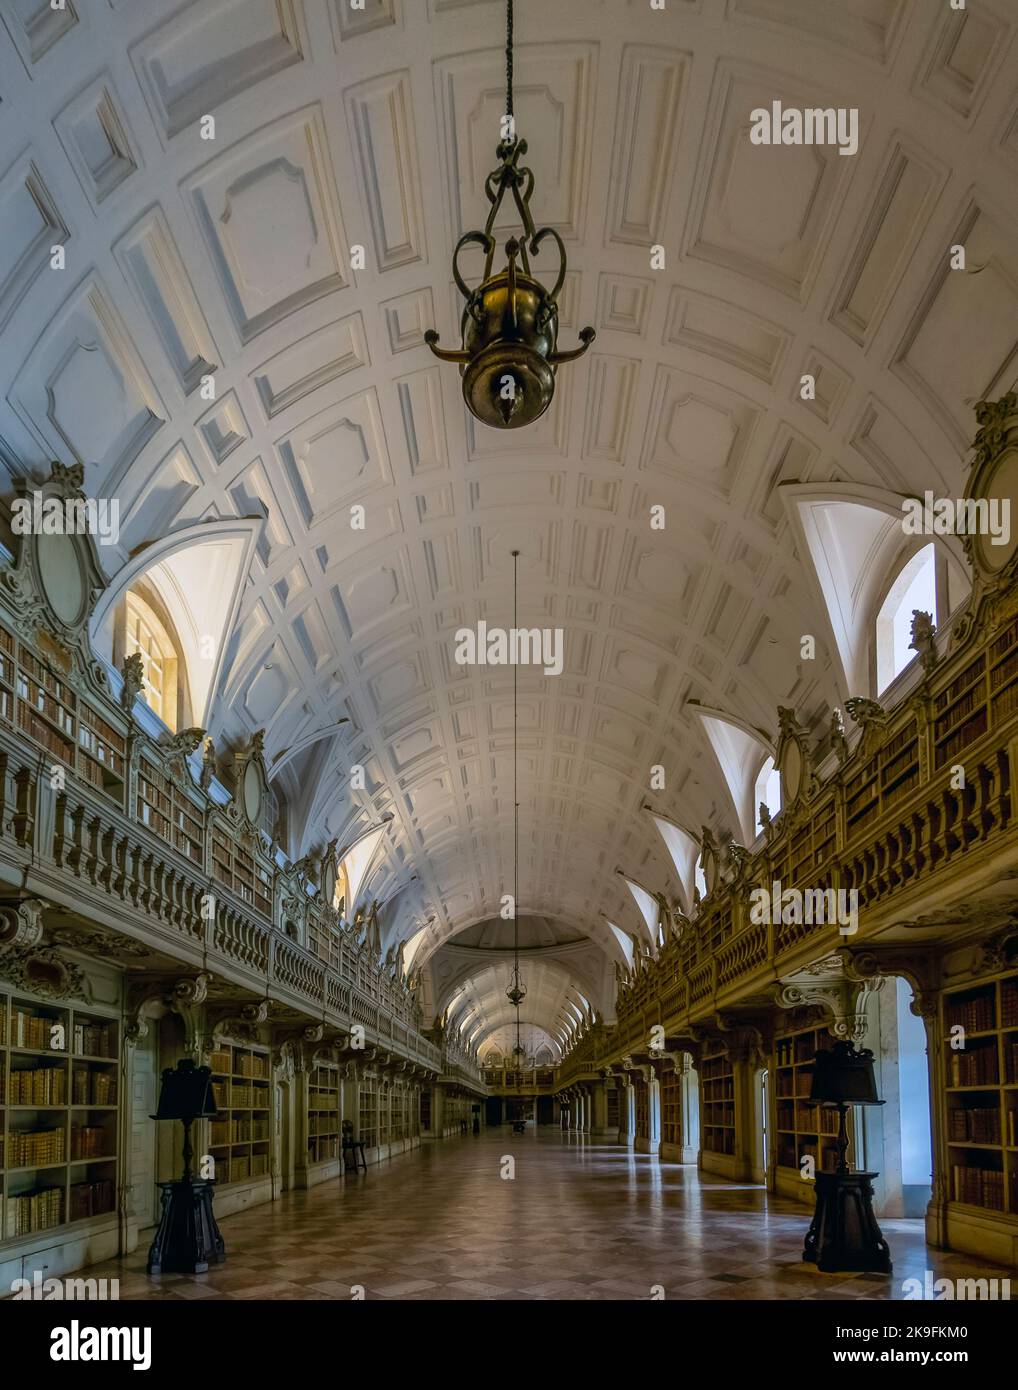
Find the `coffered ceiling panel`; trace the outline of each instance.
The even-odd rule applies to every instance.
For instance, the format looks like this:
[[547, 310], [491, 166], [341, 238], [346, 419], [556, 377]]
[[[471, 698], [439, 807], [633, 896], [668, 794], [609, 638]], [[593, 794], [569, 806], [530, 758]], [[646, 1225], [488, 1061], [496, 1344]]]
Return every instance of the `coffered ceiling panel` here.
[[130, 53], [160, 136], [168, 140], [205, 114], [222, 108], [231, 98], [272, 75], [303, 60], [298, 23], [300, 0], [224, 0], [214, 5], [195, 0], [135, 45]]
[[320, 108], [310, 108], [275, 122], [206, 167], [185, 185], [241, 339], [246, 342], [293, 311], [346, 286], [341, 248], [345, 245], [331, 182], [323, 117]]

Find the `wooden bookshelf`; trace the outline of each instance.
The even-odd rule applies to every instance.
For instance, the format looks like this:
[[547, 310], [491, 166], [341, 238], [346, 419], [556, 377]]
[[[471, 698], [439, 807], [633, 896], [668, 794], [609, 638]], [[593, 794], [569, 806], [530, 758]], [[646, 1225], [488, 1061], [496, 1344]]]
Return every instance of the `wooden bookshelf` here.
[[990, 723], [993, 728], [1012, 715], [1018, 707], [1018, 622], [1014, 622], [992, 643], [987, 654], [990, 700]]
[[359, 1089], [359, 1127], [356, 1136], [367, 1148], [375, 1147], [378, 1143], [378, 1092], [376, 1083], [369, 1080], [362, 1080]]
[[337, 1159], [341, 1156], [340, 1099], [340, 1082], [338, 1068], [332, 1065], [318, 1065], [310, 1072], [308, 1087], [308, 1163], [314, 1165]]
[[967, 747], [995, 727], [1013, 715], [1018, 706], [1018, 621], [1014, 621], [985, 649], [976, 656], [934, 700], [933, 745], [933, 767], [938, 769], [957, 760]]
[[172, 780], [158, 771], [149, 760], [143, 757], [139, 761], [136, 801], [136, 818], [185, 857], [198, 864], [203, 863], [203, 823], [201, 809]]
[[617, 1087], [609, 1084], [607, 1091], [607, 1123], [609, 1128], [618, 1128], [620, 1123], [619, 1094]]
[[17, 726], [26, 737], [71, 769], [75, 768], [75, 695], [65, 681], [35, 656], [24, 643], [19, 643], [17, 650], [17, 668], [15, 673], [16, 712]]
[[120, 1099], [119, 1022], [100, 1012], [60, 1005], [10, 991], [0, 993], [0, 1183], [4, 1201], [0, 1237], [11, 1241], [116, 1212]]
[[391, 1122], [391, 1112], [394, 1099], [392, 1092], [388, 1086], [379, 1087], [377, 1113], [377, 1142], [380, 1146], [389, 1143], [392, 1137]]
[[946, 991], [943, 1000], [945, 1071], [946, 1134], [949, 1170], [947, 1174], [949, 1202], [999, 1213], [1018, 1214], [1018, 971], [999, 978]]
[[702, 960], [710, 958], [732, 936], [733, 928], [731, 904], [726, 896], [716, 900], [716, 905], [702, 917], [699, 939], [698, 958]]
[[649, 1122], [649, 1088], [642, 1076], [637, 1075], [633, 1077], [635, 1106], [635, 1133], [638, 1138], [649, 1139], [650, 1135]]
[[875, 758], [871, 758], [849, 777], [844, 783], [844, 802], [846, 829], [849, 839], [858, 824], [865, 819], [876, 814], [879, 808], [878, 770]]
[[678, 1147], [683, 1143], [682, 1106], [682, 1075], [673, 1071], [667, 1071], [662, 1077], [660, 1083], [662, 1130], [661, 1134], [662, 1144]]
[[219, 1187], [265, 1177], [269, 1174], [271, 1095], [270, 1062], [267, 1048], [246, 1044], [223, 1043], [213, 1052], [210, 1062], [214, 1095], [219, 1114], [216, 1119], [210, 1121], [209, 1152], [215, 1162], [215, 1180]]
[[774, 1094], [775, 1098], [774, 1133], [777, 1166], [802, 1178], [801, 1160], [808, 1155], [814, 1158], [817, 1171], [834, 1171], [837, 1157], [835, 1142], [838, 1125], [836, 1112], [807, 1103], [812, 1084], [813, 1066], [817, 1051], [830, 1050], [834, 1040], [826, 1029], [809, 1026], [778, 1035], [775, 1040]]
[[25, 643], [18, 643], [7, 629], [0, 627], [0, 722], [14, 728], [58, 762], [80, 775], [85, 781], [124, 808], [126, 735], [76, 694], [63, 676], [37, 657]]
[[700, 1066], [700, 1082], [702, 1113], [702, 1148], [716, 1154], [735, 1155], [735, 1107], [734, 1074], [731, 1061], [719, 1048], [706, 1052]]
[[242, 900], [264, 916], [270, 917], [272, 912], [272, 878], [269, 868], [255, 859], [251, 853], [233, 839], [221, 825], [214, 823], [212, 829], [212, 876], [226, 886]]
[[882, 746], [877, 756], [881, 808], [886, 810], [908, 794], [919, 781], [919, 740], [917, 723], [913, 718]]
[[90, 784], [109, 795], [123, 808], [125, 792], [125, 761], [126, 741], [125, 736], [82, 700], [79, 707], [78, 740], [78, 770]]
[[951, 761], [972, 742], [986, 731], [987, 726], [985, 653], [980, 653], [976, 659], [968, 664], [934, 700], [933, 749], [934, 766], [938, 768]]
[[406, 1090], [400, 1085], [389, 1090], [389, 1114], [388, 1143], [394, 1143], [400, 1141], [406, 1136]]
[[427, 1132], [431, 1131], [431, 1110], [432, 1092], [430, 1086], [425, 1086], [420, 1089], [419, 1104], [419, 1120], [421, 1130]]
[[778, 844], [773, 863], [773, 878], [784, 885], [807, 884], [816, 889], [823, 890], [832, 886], [831, 870], [837, 851], [837, 822], [836, 803], [833, 796], [829, 796], [818, 804], [813, 817]]
[[15, 710], [15, 677], [16, 665], [14, 656], [15, 642], [13, 635], [4, 628], [0, 626], [0, 722], [10, 727], [14, 725], [16, 717]]
[[845, 809], [846, 829], [849, 839], [860, 824], [870, 817], [888, 809], [904, 797], [917, 785], [919, 777], [919, 739], [917, 723], [912, 718], [899, 730], [845, 782]]
[[320, 917], [313, 911], [308, 913], [307, 924], [307, 949], [326, 965], [338, 969], [341, 956], [341, 932], [328, 920], [324, 914]]

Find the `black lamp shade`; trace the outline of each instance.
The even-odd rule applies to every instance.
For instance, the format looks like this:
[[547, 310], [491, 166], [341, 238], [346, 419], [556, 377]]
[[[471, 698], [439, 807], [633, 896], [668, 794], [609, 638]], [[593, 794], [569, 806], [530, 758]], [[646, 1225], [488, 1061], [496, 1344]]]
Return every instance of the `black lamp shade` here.
[[882, 1104], [877, 1095], [872, 1052], [865, 1049], [857, 1050], [852, 1042], [838, 1040], [831, 1049], [818, 1051], [815, 1055], [810, 1101], [825, 1104], [854, 1104], [873, 1105]]
[[164, 1070], [157, 1112], [152, 1118], [159, 1120], [193, 1120], [197, 1118], [214, 1117], [218, 1112], [211, 1083], [211, 1072], [209, 1067], [197, 1067], [193, 1060], [183, 1059], [177, 1063], [177, 1067]]

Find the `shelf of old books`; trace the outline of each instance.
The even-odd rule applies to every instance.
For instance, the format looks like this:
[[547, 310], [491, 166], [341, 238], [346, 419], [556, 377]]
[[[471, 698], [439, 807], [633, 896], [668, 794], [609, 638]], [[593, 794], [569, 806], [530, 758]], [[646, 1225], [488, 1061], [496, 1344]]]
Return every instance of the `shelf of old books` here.
[[378, 1093], [377, 1118], [377, 1142], [379, 1146], [388, 1144], [393, 1136], [391, 1130], [391, 1115], [394, 1098], [391, 1088], [387, 1086], [381, 1086]]
[[359, 1088], [359, 1126], [356, 1137], [370, 1149], [378, 1145], [378, 1095], [377, 1084], [369, 1079], [362, 1079]]
[[393, 1143], [402, 1140], [410, 1134], [409, 1119], [409, 1094], [401, 1084], [390, 1092], [390, 1109], [389, 1142]]
[[824, 1027], [808, 1026], [780, 1034], [775, 1039], [774, 1095], [775, 1099], [775, 1155], [778, 1168], [787, 1170], [799, 1178], [803, 1178], [803, 1158], [812, 1157], [816, 1171], [833, 1171], [837, 1159], [835, 1143], [838, 1125], [836, 1112], [817, 1106], [807, 1104], [812, 1084], [813, 1066], [817, 1051], [830, 1050], [834, 1040]]
[[[607, 1124], [610, 1129], [619, 1127], [620, 1120], [618, 1087], [609, 1082], [607, 1090]], [[422, 1109], [422, 1128], [423, 1126], [423, 1113]]]
[[332, 1064], [316, 1065], [310, 1073], [308, 1087], [308, 1163], [312, 1165], [336, 1159], [341, 1156], [340, 1139], [340, 1082], [338, 1068]]
[[8, 1241], [114, 1212], [117, 1188], [119, 1075], [117, 1021], [97, 1012], [35, 999], [12, 992], [0, 992], [0, 1179], [3, 1185], [3, 1217], [0, 1235]]
[[700, 1083], [702, 1114], [702, 1148], [715, 1154], [733, 1155], [735, 1151], [735, 1108], [734, 1073], [730, 1060], [719, 1048], [706, 1053], [700, 1065]]
[[215, 1162], [215, 1179], [218, 1187], [267, 1176], [269, 1172], [270, 1118], [271, 1087], [268, 1049], [259, 1046], [222, 1043], [212, 1054], [210, 1063], [215, 1101], [219, 1112], [217, 1118], [210, 1121], [209, 1152]]
[[17, 666], [15, 673], [16, 715], [18, 726], [25, 735], [71, 769], [75, 767], [75, 695], [66, 682], [36, 657], [24, 643], [18, 643]]
[[338, 969], [341, 955], [341, 933], [324, 914], [319, 915], [313, 911], [308, 913], [307, 934], [307, 945], [310, 952], [327, 965]]
[[0, 722], [12, 726], [15, 720], [15, 662], [14, 657], [15, 643], [13, 635], [0, 625]]
[[198, 863], [203, 862], [203, 823], [200, 809], [181, 789], [144, 757], [139, 760], [136, 801], [136, 818], [189, 860]]
[[74, 692], [61, 674], [45, 664], [23, 643], [18, 643], [7, 629], [0, 627], [0, 721], [15, 726], [37, 745], [122, 806], [124, 805], [126, 736]]
[[870, 758], [846, 779], [844, 786], [844, 807], [846, 832], [850, 838], [858, 824], [877, 812], [879, 801], [878, 767], [875, 758]]
[[649, 1089], [643, 1078], [636, 1076], [634, 1080], [635, 1122], [635, 1131], [636, 1137], [649, 1140], [650, 1135], [649, 1124]]
[[991, 725], [995, 726], [1013, 714], [1018, 707], [1018, 621], [1014, 621], [992, 642], [987, 655], [991, 705]]
[[961, 752], [990, 729], [1010, 717], [1018, 707], [1018, 621], [1014, 621], [994, 639], [987, 649], [974, 658], [934, 700], [933, 748], [933, 768], [939, 768], [956, 760]]
[[1018, 1214], [1018, 972], [944, 993], [944, 1021], [949, 1201], [987, 1211]]
[[266, 866], [257, 861], [253, 855], [234, 840], [221, 825], [214, 823], [212, 829], [212, 875], [230, 889], [243, 901], [265, 916], [272, 916], [272, 881], [271, 874]]
[[90, 784], [106, 793], [123, 808], [125, 789], [125, 763], [126, 737], [83, 700], [79, 704], [78, 737], [78, 770]]
[[678, 1147], [682, 1145], [682, 1078], [680, 1073], [670, 1070], [663, 1073], [660, 1083], [662, 1128], [661, 1133], [662, 1144]]

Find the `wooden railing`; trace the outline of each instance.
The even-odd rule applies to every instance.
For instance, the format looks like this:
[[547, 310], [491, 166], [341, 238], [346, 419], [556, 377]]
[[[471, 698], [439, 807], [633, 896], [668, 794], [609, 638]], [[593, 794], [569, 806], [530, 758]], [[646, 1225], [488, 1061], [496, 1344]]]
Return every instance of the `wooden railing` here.
[[519, 1070], [496, 1068], [485, 1068], [483, 1074], [484, 1080], [490, 1091], [496, 1094], [524, 1092], [528, 1094], [554, 1094], [559, 1088], [558, 1069], [553, 1067], [542, 1067]]
[[421, 1033], [417, 1008], [407, 990], [370, 959], [368, 951], [340, 931], [327, 965], [158, 836], [117, 809], [86, 782], [68, 774], [61, 789], [51, 786], [50, 765], [11, 732], [0, 726], [0, 871], [12, 889], [27, 877], [28, 891], [157, 948], [162, 945], [180, 963], [217, 972], [264, 995], [267, 987], [277, 998], [341, 1028], [360, 1022], [369, 1043], [387, 1046], [437, 1073], [442, 1067], [442, 1051]]
[[475, 1055], [447, 1035], [441, 1042], [442, 1066], [442, 1076], [464, 1082], [472, 1088], [484, 1089], [485, 1083], [483, 1071]]

